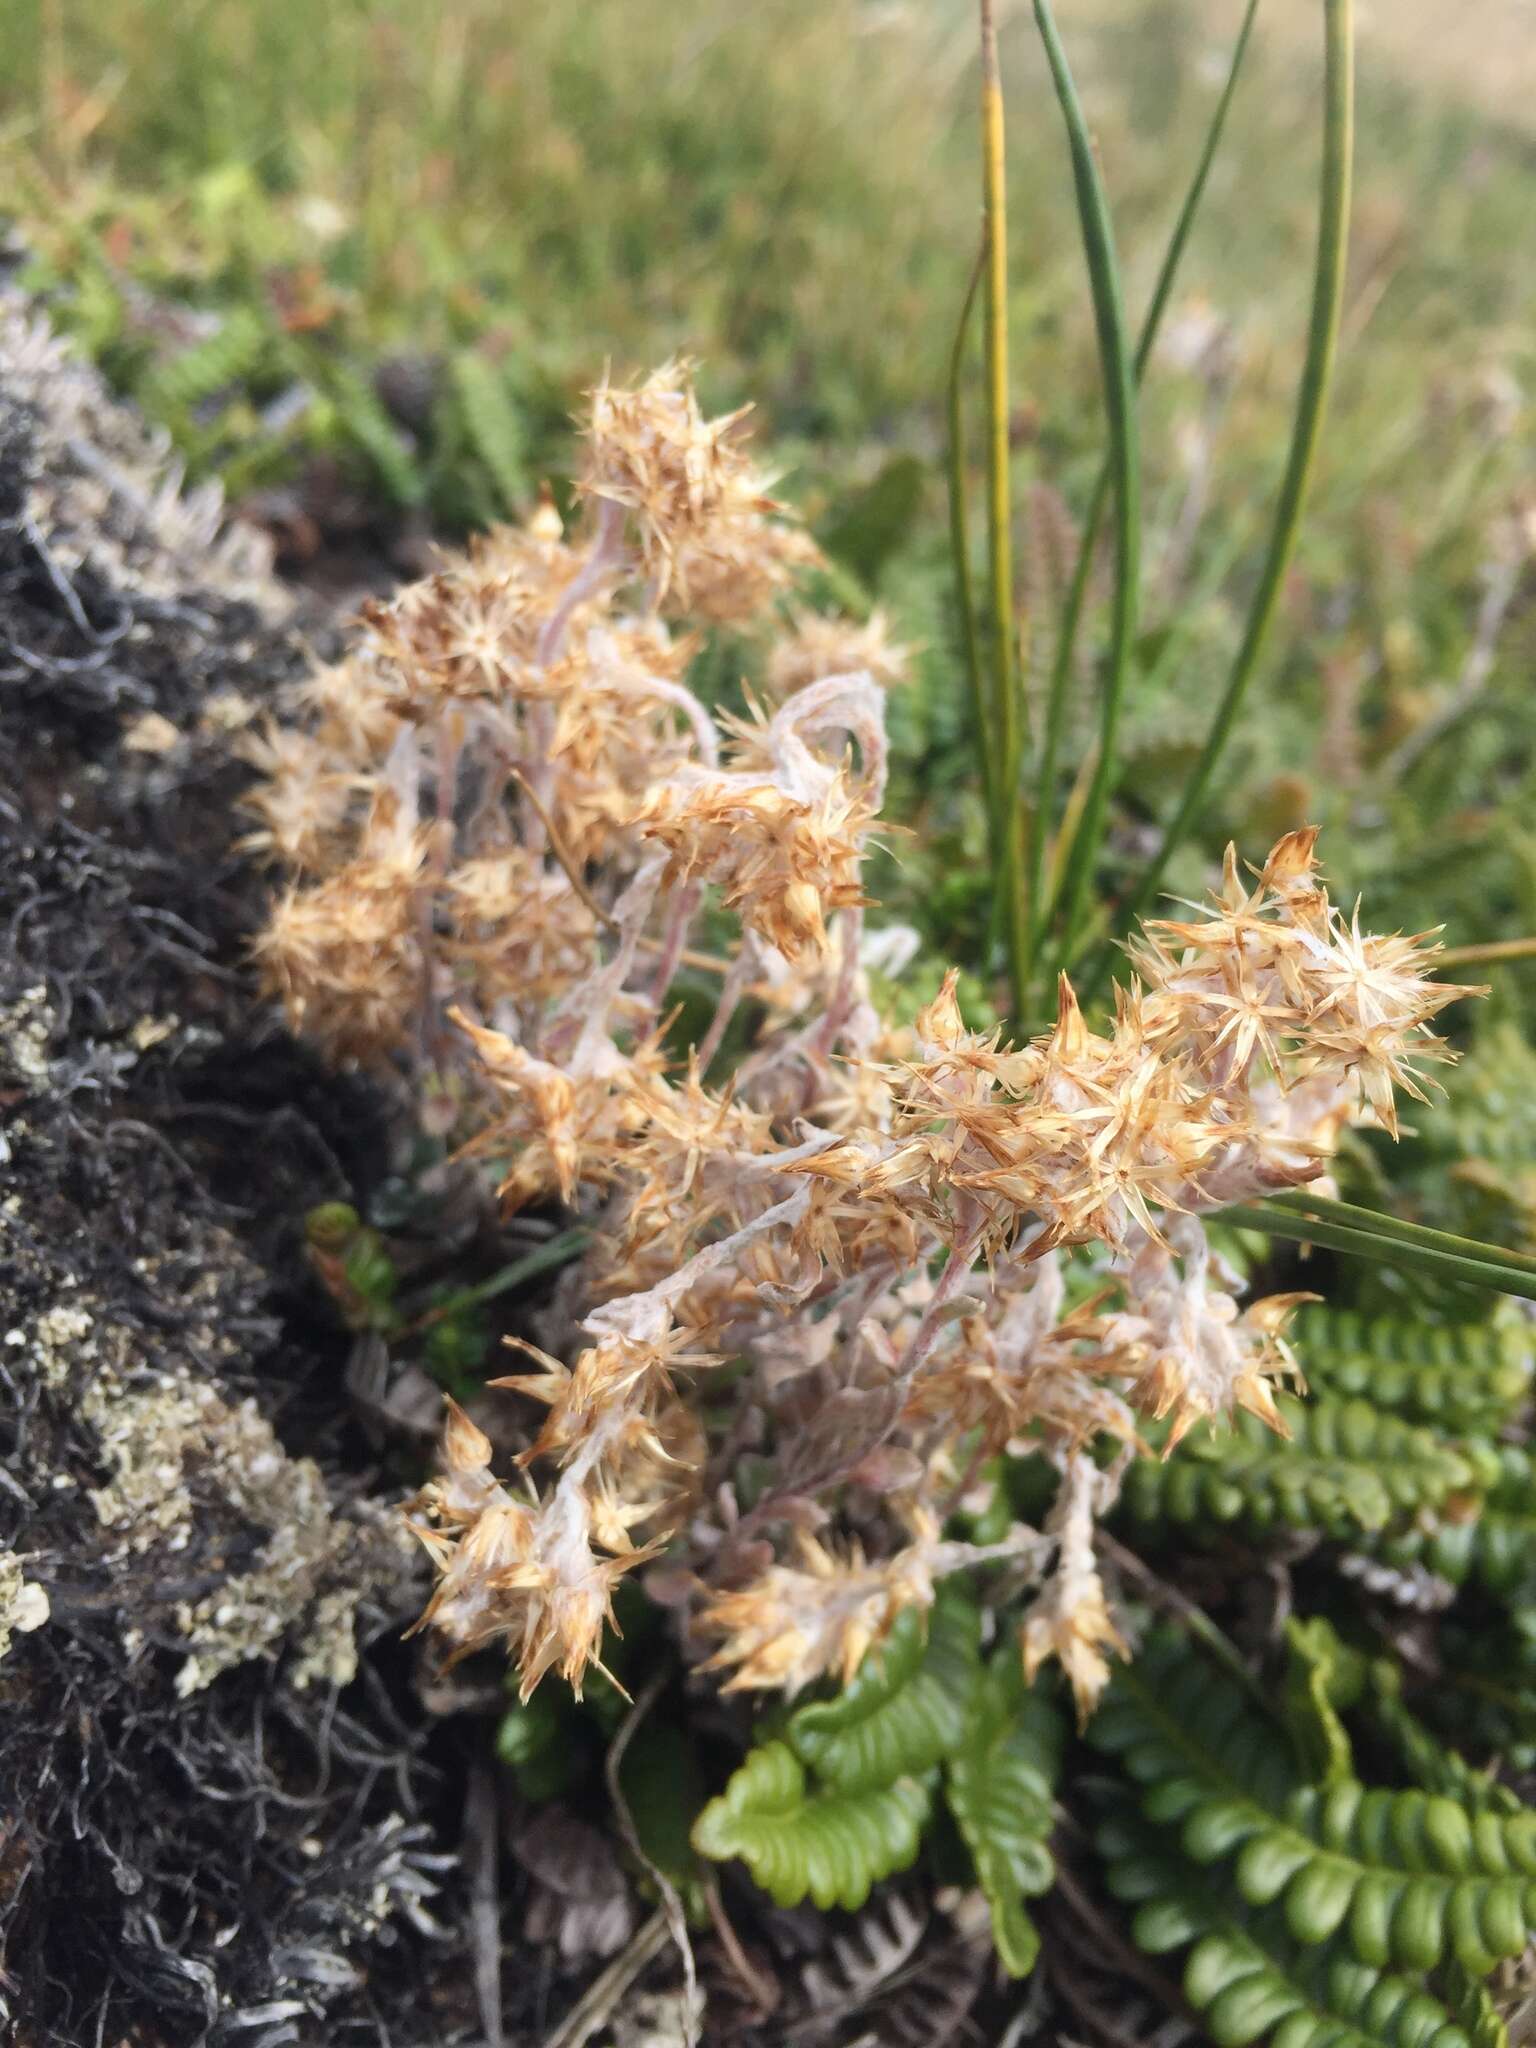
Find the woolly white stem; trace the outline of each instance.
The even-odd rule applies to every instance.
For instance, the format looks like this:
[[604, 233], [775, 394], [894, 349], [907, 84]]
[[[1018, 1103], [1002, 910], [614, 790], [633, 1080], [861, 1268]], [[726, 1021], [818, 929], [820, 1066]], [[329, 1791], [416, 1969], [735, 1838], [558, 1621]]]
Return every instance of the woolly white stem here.
[[915, 1378], [939, 1334], [945, 1319], [945, 1310], [969, 1273], [975, 1254], [975, 1242], [971, 1240], [963, 1243], [950, 1253], [929, 1304], [896, 1370], [896, 1383], [905, 1387]]
[[863, 907], [856, 905], [844, 911], [838, 920], [842, 941], [838, 973], [825, 1013], [809, 1042], [809, 1049], [813, 1055], [826, 1055], [832, 1051], [849, 1018], [858, 988], [863, 921]]
[[724, 980], [713, 1017], [704, 1037], [696, 1050], [700, 1073], [706, 1073], [719, 1050], [726, 1031], [757, 966], [755, 943], [751, 932], [743, 932], [741, 944]]
[[[607, 500], [601, 502], [592, 546], [584, 562], [541, 629], [534, 654], [539, 667], [547, 671], [561, 655], [570, 624], [580, 606], [599, 589], [621, 554], [625, 520], [623, 508]], [[529, 754], [527, 766], [528, 781], [548, 809], [553, 777], [552, 752], [556, 729], [556, 708], [552, 702], [540, 700], [531, 704], [528, 722]], [[547, 844], [547, 830], [535, 804], [524, 804], [523, 841], [536, 854]]]
[[620, 555], [625, 521], [624, 507], [611, 500], [600, 500], [593, 545], [583, 566], [571, 582], [541, 630], [536, 649], [536, 660], [546, 670], [560, 657], [569, 625], [580, 605], [598, 590]]
[[679, 965], [702, 894], [701, 885], [689, 881], [677, 889], [670, 905], [655, 969], [649, 988], [647, 999], [653, 1011], [659, 1011]]

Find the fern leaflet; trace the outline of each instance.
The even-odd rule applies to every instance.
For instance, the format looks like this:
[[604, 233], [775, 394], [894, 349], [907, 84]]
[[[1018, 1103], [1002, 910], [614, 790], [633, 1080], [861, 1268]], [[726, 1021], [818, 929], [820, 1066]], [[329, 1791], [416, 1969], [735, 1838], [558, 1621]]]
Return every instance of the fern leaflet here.
[[889, 1784], [903, 1774], [922, 1775], [959, 1747], [979, 1672], [979, 1614], [973, 1605], [952, 1594], [938, 1600], [925, 1638], [923, 1613], [910, 1607], [897, 1618], [885, 1642], [867, 1653], [854, 1677], [837, 1698], [801, 1707], [790, 1719], [785, 1736], [800, 1760], [840, 1791], [858, 1792]]
[[1145, 1788], [1141, 1809], [1151, 1820], [1177, 1826], [1185, 1853], [1200, 1864], [1232, 1859], [1237, 1891], [1251, 1907], [1278, 1902], [1291, 1936], [1305, 1944], [1325, 1943], [1342, 1927], [1362, 1964], [1430, 1970], [1448, 1954], [1478, 1975], [1523, 1949], [1536, 1917], [1536, 1810], [1507, 1815], [1476, 1811], [1443, 1794], [1369, 1787], [1350, 1777], [1327, 1784], [1307, 1783], [1279, 1730], [1255, 1713], [1245, 1693], [1179, 1643], [1155, 1638], [1134, 1666], [1117, 1674], [1109, 1699], [1089, 1728], [1091, 1742], [1122, 1760], [1130, 1777]]
[[808, 1790], [804, 1768], [787, 1742], [771, 1742], [751, 1752], [721, 1795], [704, 1806], [692, 1830], [693, 1848], [713, 1861], [741, 1857], [756, 1881], [782, 1907], [794, 1906], [808, 1896], [823, 1910], [836, 1906], [853, 1911], [865, 1904], [874, 1883], [912, 1863], [932, 1804], [927, 1788], [911, 1776], [859, 1793]]
[[1018, 1650], [1010, 1638], [999, 1648], [978, 1684], [962, 1742], [947, 1765], [947, 1801], [968, 1848], [991, 1912], [996, 1950], [1006, 1969], [1017, 1978], [1029, 1974], [1039, 1953], [1039, 1937], [1022, 1901], [1045, 1893], [1054, 1880], [1054, 1866], [1046, 1844], [1053, 1825], [1053, 1797], [1067, 1730], [1060, 1712], [1042, 1693], [1025, 1689]]

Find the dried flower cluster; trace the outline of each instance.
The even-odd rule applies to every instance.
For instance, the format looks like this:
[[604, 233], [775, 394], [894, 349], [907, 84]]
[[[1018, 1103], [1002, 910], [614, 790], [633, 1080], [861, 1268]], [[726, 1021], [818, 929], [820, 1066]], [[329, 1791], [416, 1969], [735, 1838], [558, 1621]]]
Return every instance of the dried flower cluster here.
[[[1426, 978], [1432, 948], [1361, 933], [1318, 884], [1310, 832], [1284, 838], [1250, 887], [1233, 857], [1210, 912], [1146, 928], [1111, 1024], [1091, 1030], [1064, 982], [1055, 1031], [1018, 1049], [965, 1028], [951, 976], [909, 1034], [873, 1008], [861, 872], [886, 780], [883, 689], [902, 674], [883, 629], [794, 610], [782, 594], [812, 553], [747, 460], [736, 419], [703, 419], [685, 366], [671, 365], [635, 389], [599, 388], [587, 424], [584, 534], [567, 539], [549, 507], [367, 613], [353, 652], [306, 686], [303, 723], [261, 740], [255, 843], [287, 873], [259, 954], [296, 1023], [342, 1057], [415, 1067], [440, 1115], [497, 1174], [508, 1205], [560, 1200], [591, 1220], [592, 1246], [566, 1279], [533, 1369], [503, 1381], [544, 1411], [516, 1484], [493, 1477], [490, 1438], [455, 1409], [418, 1527], [442, 1574], [429, 1617], [457, 1650], [505, 1640], [529, 1690], [553, 1667], [577, 1686], [599, 1655], [617, 1580], [643, 1566], [697, 1659], [738, 1687], [796, 1688], [851, 1668], [905, 1606], [928, 1606], [943, 1575], [985, 1567], [1003, 1598], [1027, 1592], [1020, 1647], [1027, 1671], [1058, 1657], [1086, 1709], [1119, 1645], [1093, 1542], [1148, 1416], [1171, 1418], [1172, 1434], [1244, 1406], [1279, 1428], [1272, 1388], [1289, 1373], [1285, 1298], [1240, 1307], [1202, 1232], [1200, 1213], [1316, 1178], [1352, 1118], [1394, 1126], [1394, 1091], [1418, 1092], [1414, 1062], [1445, 1056], [1427, 1023], [1458, 991]], [[979, 1546], [948, 1533], [995, 1455], [1023, 1442], [1046, 1451], [1063, 1476], [1048, 1522]], [[672, 619], [762, 628], [768, 701], [747, 720], [712, 719], [683, 682], [694, 646]], [[716, 976], [715, 1015], [680, 1064], [662, 1046], [670, 993], [682, 969]], [[725, 1085], [715, 1080], [726, 1029], [745, 1005], [756, 1032]], [[722, 952], [694, 950], [705, 912], [736, 935]], [[1068, 1286], [1074, 1247], [1094, 1293]]]

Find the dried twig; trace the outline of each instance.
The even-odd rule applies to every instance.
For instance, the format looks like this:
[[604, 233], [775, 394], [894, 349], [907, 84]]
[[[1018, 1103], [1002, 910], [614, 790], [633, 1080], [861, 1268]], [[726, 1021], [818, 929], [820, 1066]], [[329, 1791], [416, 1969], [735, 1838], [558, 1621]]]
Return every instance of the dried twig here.
[[778, 1988], [762, 1976], [751, 1963], [725, 1911], [714, 1876], [710, 1873], [705, 1882], [706, 1901], [713, 1925], [732, 1967], [746, 1990], [762, 2013], [770, 2013], [779, 2001]]
[[684, 1985], [680, 2010], [681, 2035], [691, 2048], [698, 2038], [697, 2001], [697, 1971], [681, 1898], [675, 1885], [644, 1849], [621, 1783], [621, 1765], [634, 1734], [664, 1688], [670, 1674], [665, 1669], [656, 1673], [636, 1698], [609, 1747], [605, 1761], [605, 1777], [619, 1826], [629, 1848], [650, 1875], [662, 1896], [668, 1933], [678, 1950], [683, 1965]]
[[1177, 1983], [1163, 1972], [1129, 1940], [1079, 1883], [1066, 1861], [1058, 1860], [1054, 1886], [1073, 1914], [1091, 1934], [1098, 1953], [1118, 1971], [1150, 1993], [1168, 2012], [1189, 2012]]
[[1274, 1709], [1234, 1645], [1198, 1604], [1156, 1574], [1141, 1558], [1100, 1527], [1095, 1533], [1095, 1547], [1120, 1569], [1140, 1582], [1152, 1604], [1177, 1619], [1207, 1647], [1268, 1713]]
[[473, 1944], [476, 1999], [487, 2048], [502, 2048], [504, 2037], [502, 2020], [497, 1808], [495, 1783], [488, 1756], [478, 1751], [471, 1766], [464, 1813], [465, 1859], [470, 1878], [470, 1930]]
[[581, 1997], [554, 2032], [547, 2037], [542, 2048], [583, 2048], [607, 2021], [625, 1993], [664, 1946], [669, 1938], [665, 1910], [658, 1909]]

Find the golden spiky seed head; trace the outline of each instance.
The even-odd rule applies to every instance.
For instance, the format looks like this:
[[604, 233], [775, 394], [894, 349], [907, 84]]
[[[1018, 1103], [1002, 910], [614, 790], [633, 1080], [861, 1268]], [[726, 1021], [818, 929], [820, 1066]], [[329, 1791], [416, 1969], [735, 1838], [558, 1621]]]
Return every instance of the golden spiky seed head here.
[[784, 510], [770, 494], [770, 482], [748, 459], [738, 429], [748, 409], [706, 421], [697, 403], [691, 361], [676, 358], [627, 389], [606, 381], [591, 393], [587, 458], [579, 487], [588, 498], [620, 506], [632, 517], [639, 535], [642, 557], [658, 603], [716, 622], [747, 621], [801, 567], [818, 559], [807, 537], [783, 523]]
[[776, 639], [767, 658], [766, 682], [769, 695], [779, 702], [816, 682], [835, 675], [862, 672], [871, 675], [882, 687], [891, 688], [906, 681], [913, 648], [891, 641], [885, 615], [877, 607], [863, 623], [841, 616], [796, 609], [791, 612], [788, 634]]
[[451, 1396], [444, 1395], [446, 1418], [442, 1436], [441, 1450], [444, 1462], [451, 1472], [469, 1471], [490, 1466], [492, 1447], [490, 1439]]
[[1032, 1684], [1043, 1664], [1052, 1659], [1059, 1661], [1072, 1689], [1080, 1728], [1090, 1720], [1111, 1675], [1107, 1651], [1124, 1658], [1129, 1647], [1112, 1619], [1103, 1585], [1096, 1574], [1076, 1588], [1070, 1601], [1058, 1589], [1059, 1579], [1028, 1610], [1021, 1626], [1020, 1647], [1026, 1684]]

